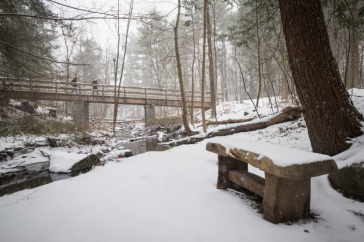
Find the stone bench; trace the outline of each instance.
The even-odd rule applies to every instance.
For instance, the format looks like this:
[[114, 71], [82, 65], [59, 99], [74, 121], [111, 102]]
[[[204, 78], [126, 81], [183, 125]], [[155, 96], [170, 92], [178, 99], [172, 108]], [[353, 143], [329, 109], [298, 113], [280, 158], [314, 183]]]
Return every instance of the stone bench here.
[[[319, 176], [325, 174], [336, 172], [338, 169], [336, 163], [329, 156], [287, 148], [275, 145], [259, 142], [237, 139], [222, 139], [220, 143], [207, 143], [206, 150], [218, 154], [218, 168], [217, 189], [224, 189], [233, 188], [237, 184], [257, 194], [263, 198], [263, 203], [264, 219], [274, 223], [282, 222], [309, 217], [310, 211], [310, 199], [311, 177]], [[248, 172], [248, 164], [249, 164], [265, 172], [265, 179], [252, 173]]]

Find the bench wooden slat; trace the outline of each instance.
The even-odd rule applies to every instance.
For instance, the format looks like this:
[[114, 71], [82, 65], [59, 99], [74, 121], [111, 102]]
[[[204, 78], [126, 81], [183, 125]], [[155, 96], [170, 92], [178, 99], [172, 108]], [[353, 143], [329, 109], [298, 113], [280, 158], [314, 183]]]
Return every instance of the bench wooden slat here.
[[271, 174], [275, 175], [279, 177], [292, 179], [297, 180], [318, 176], [335, 172], [338, 170], [337, 166], [334, 160], [325, 160], [302, 164], [295, 164], [287, 166], [280, 166], [275, 164], [274, 161], [267, 157], [251, 152], [240, 149], [235, 148], [230, 150], [231, 155], [235, 158], [243, 161], [259, 169]]
[[259, 196], [264, 197], [264, 195], [265, 179], [252, 173], [244, 171], [238, 170], [229, 170], [228, 172], [228, 176], [229, 180], [259, 195]]
[[227, 156], [226, 148], [220, 144], [216, 143], [214, 143], [209, 142], [206, 146], [206, 150], [214, 153], [219, 154], [217, 155]]

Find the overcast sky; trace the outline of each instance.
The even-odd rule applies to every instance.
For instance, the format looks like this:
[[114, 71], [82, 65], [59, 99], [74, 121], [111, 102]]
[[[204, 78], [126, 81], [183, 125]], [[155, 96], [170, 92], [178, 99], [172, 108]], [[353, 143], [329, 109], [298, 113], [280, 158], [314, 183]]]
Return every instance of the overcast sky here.
[[[54, 0], [46, 1], [53, 11], [64, 17], [73, 17], [81, 14], [85, 14], [85, 12], [65, 7], [58, 4], [59, 3], [77, 8], [100, 12], [116, 12], [118, 1], [116, 0]], [[75, 21], [74, 23], [79, 27], [84, 26], [82, 27], [86, 35], [92, 35], [99, 44], [101, 48], [105, 49], [108, 46], [116, 46], [117, 37], [116, 32], [116, 20], [93, 20], [91, 21]], [[173, 19], [176, 14], [177, 0], [134, 0], [134, 4], [133, 15], [139, 15], [147, 13], [154, 8], [165, 14], [169, 14], [169, 18]], [[127, 15], [129, 11], [130, 0], [120, 0], [120, 15]], [[126, 30], [127, 20], [122, 20], [120, 23], [122, 36], [125, 35]], [[136, 33], [136, 30], [139, 23], [132, 21], [130, 29], [131, 33]]]

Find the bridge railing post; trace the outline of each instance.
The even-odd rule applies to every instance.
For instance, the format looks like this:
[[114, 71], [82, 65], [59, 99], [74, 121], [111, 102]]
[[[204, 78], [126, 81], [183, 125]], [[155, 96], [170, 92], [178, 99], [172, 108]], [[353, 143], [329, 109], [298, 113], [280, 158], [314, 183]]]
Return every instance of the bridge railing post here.
[[145, 96], [145, 104], [147, 104], [147, 90], [148, 89], [144, 88]]
[[123, 89], [124, 93], [124, 103], [126, 103], [126, 87], [124, 85]]
[[105, 96], [104, 91], [104, 84], [102, 87], [102, 96], [104, 97]]
[[169, 90], [165, 90], [165, 105], [167, 106], [168, 101], [166, 100], [168, 99], [167, 96], [167, 91]]
[[30, 91], [33, 96], [33, 90], [32, 79], [30, 79]]

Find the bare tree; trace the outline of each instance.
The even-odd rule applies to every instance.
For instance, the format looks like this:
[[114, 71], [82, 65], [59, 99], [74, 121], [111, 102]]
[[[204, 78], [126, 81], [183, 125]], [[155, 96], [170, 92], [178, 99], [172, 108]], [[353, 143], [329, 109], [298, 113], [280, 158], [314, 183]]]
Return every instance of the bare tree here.
[[181, 2], [182, 1], [178, 0], [177, 14], [176, 23], [174, 29], [174, 36], [175, 50], [177, 66], [179, 84], [180, 86], [181, 95], [182, 103], [182, 116], [184, 128], [188, 135], [189, 135], [193, 134], [188, 124], [187, 113], [187, 103], [184, 85], [183, 78], [181, 63], [180, 58], [178, 40], [178, 31], [180, 18], [181, 6]]
[[207, 13], [208, 7], [207, 9], [208, 1], [209, 0], [204, 0], [204, 4], [203, 31], [203, 42], [202, 61], [202, 71], [201, 90], [201, 96], [202, 112], [203, 132], [206, 133], [207, 131], [206, 123], [205, 110], [205, 79], [206, 75], [205, 71], [206, 61], [206, 30], [207, 26], [206, 22], [207, 17]]
[[206, 10], [206, 23], [207, 33], [208, 51], [209, 67], [210, 87], [210, 96], [211, 114], [211, 118], [216, 118], [216, 100], [215, 83], [214, 64], [212, 46], [212, 35], [211, 37], [212, 28], [211, 26], [209, 4], [206, 5], [207, 8]]
[[[118, 110], [118, 100], [120, 96], [120, 89], [122, 81], [123, 73], [124, 71], [125, 61], [127, 50], [128, 38], [129, 30], [133, 8], [133, 0], [130, 3], [129, 16], [127, 26], [125, 41], [124, 46], [124, 51], [121, 69], [120, 74], [120, 78], [119, 83], [117, 88], [116, 89], [117, 83], [117, 78], [115, 75], [115, 89], [114, 87], [115, 95], [114, 113], [113, 118], [113, 133], [115, 136], [115, 129], [117, 116]], [[119, 51], [119, 44], [120, 40], [119, 29], [119, 19], [118, 22], [118, 53]], [[118, 12], [119, 10], [119, 5], [118, 7]]]

